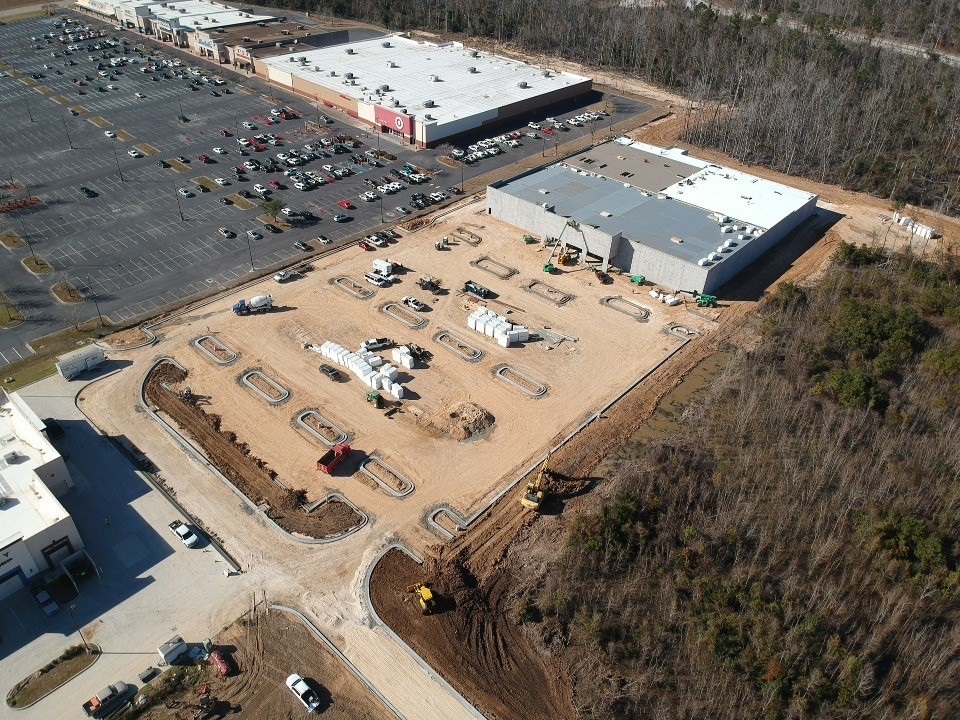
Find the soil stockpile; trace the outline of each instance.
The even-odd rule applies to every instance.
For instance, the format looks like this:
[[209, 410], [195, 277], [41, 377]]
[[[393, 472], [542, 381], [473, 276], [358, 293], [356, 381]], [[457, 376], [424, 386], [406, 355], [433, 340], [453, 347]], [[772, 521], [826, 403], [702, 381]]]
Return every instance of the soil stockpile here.
[[[145, 386], [147, 400], [167, 415], [196, 443], [202, 448], [210, 461], [242, 492], [257, 505], [268, 505], [267, 515], [285, 530], [313, 538], [322, 538], [339, 534], [361, 523], [362, 519], [349, 505], [333, 500], [325, 503], [309, 514], [301, 508], [305, 500], [303, 493], [282, 488], [274, 480], [277, 474], [261, 460], [251, 455], [246, 444], [238, 441], [235, 433], [220, 428], [220, 416], [206, 413], [197, 401], [189, 402], [181, 397], [177, 386], [186, 379], [188, 373], [164, 361], [150, 373]], [[201, 398], [192, 387], [193, 399]]]
[[472, 402], [460, 402], [448, 408], [446, 412], [433, 420], [434, 424], [455, 440], [462, 441], [492, 426], [495, 421], [494, 416], [482, 407]]

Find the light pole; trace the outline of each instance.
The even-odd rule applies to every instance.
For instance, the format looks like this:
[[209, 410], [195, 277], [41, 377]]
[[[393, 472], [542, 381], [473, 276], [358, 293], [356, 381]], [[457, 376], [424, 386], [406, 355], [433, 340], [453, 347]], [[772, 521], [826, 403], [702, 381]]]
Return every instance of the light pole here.
[[66, 136], [68, 140], [69, 149], [76, 150], [74, 146], [65, 120], [65, 116], [61, 114], [61, 118], [65, 132]]
[[90, 648], [75, 617], [74, 612], [76, 609], [76, 604], [68, 604], [66, 607], [72, 619], [83, 644], [86, 652], [90, 654]]
[[24, 102], [28, 115], [29, 119], [31, 123], [35, 122], [29, 103], [26, 97], [24, 97]]
[[122, 169], [119, 161], [119, 157], [117, 153], [116, 145], [113, 145], [112, 148], [114, 154], [117, 167], [121, 183], [122, 182], [127, 182], [124, 178], [122, 173]]
[[179, 190], [177, 187], [174, 191], [174, 196], [178, 209], [179, 216], [181, 221], [188, 221], [183, 212], [182, 208], [179, 197], [180, 197]]
[[460, 187], [461, 193], [465, 193], [464, 184], [464, 169], [465, 167], [462, 160], [460, 162], [460, 168], [461, 180]]
[[248, 249], [248, 253], [251, 265], [252, 272], [256, 272], [252, 251], [250, 235], [245, 233], [246, 240]]

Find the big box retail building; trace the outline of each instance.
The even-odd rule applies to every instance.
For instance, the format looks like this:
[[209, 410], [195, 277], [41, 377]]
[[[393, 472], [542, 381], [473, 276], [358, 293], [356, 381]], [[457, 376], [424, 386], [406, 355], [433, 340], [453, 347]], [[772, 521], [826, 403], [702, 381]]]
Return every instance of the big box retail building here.
[[488, 212], [493, 216], [541, 237], [559, 238], [562, 244], [581, 249], [581, 261], [597, 261], [604, 269], [613, 266], [672, 290], [710, 293], [735, 277], [815, 212], [817, 195], [689, 156], [684, 149], [666, 149], [622, 138], [597, 146], [548, 167], [490, 186], [487, 193]]
[[289, 52], [255, 60], [257, 74], [304, 97], [342, 110], [382, 132], [390, 133], [420, 147], [430, 147], [459, 136], [580, 97], [592, 91], [592, 79], [564, 72], [558, 72], [468, 48], [457, 42], [433, 43], [396, 34], [318, 49], [294, 48]]

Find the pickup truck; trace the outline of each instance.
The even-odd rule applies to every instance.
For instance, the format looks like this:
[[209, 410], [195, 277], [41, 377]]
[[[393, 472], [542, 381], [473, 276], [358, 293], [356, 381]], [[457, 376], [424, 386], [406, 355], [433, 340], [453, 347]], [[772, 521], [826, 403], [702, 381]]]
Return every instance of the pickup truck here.
[[191, 548], [197, 544], [199, 540], [198, 536], [185, 524], [181, 520], [176, 520], [169, 524], [170, 529], [175, 533], [188, 548]]
[[84, 711], [88, 717], [103, 718], [108, 716], [128, 702], [134, 693], [134, 688], [122, 682], [118, 682], [100, 691], [89, 700], [83, 704]]
[[331, 474], [338, 465], [350, 454], [351, 450], [350, 446], [346, 444], [338, 444], [329, 449], [317, 462], [317, 469], [327, 474]]

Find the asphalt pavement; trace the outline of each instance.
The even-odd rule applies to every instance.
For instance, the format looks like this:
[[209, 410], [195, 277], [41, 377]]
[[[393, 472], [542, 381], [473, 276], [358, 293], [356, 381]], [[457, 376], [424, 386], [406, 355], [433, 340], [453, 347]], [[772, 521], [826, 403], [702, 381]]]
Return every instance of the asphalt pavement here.
[[[20, 183], [2, 192], [10, 200], [37, 195], [44, 202], [36, 207], [0, 214], [0, 231], [12, 230], [28, 241], [28, 247], [0, 250], [0, 287], [26, 317], [18, 327], [0, 332], [0, 366], [30, 354], [27, 342], [102, 314], [117, 324], [211, 290], [225, 287], [258, 270], [306, 257], [293, 243], [325, 235], [337, 246], [403, 217], [394, 207], [408, 204], [413, 192], [432, 193], [529, 157], [547, 159], [557, 151], [554, 137], [523, 138], [523, 145], [459, 170], [438, 163], [439, 152], [400, 145], [394, 138], [353, 127], [345, 114], [325, 109], [333, 122], [317, 133], [303, 120], [286, 120], [266, 128], [263, 122], [277, 98], [311, 122], [320, 113], [305, 100], [224, 66], [214, 66], [172, 47], [159, 52], [156, 41], [77, 15], [71, 15], [110, 38], [129, 40], [125, 56], [116, 47], [106, 53], [140, 60], [100, 78], [98, 66], [109, 61], [86, 46], [97, 39], [77, 41], [81, 50], [62, 55], [67, 46], [42, 35], [59, 32], [50, 16], [0, 26], [0, 111], [6, 122], [0, 138], [0, 179]], [[249, 209], [219, 203], [219, 198], [281, 176], [254, 172], [239, 182], [230, 170], [245, 160], [277, 155], [282, 146], [240, 157], [236, 137], [271, 131], [282, 137], [284, 146], [299, 148], [326, 135], [349, 134], [364, 143], [355, 154], [379, 147], [398, 158], [383, 167], [352, 164], [347, 154], [312, 161], [305, 167], [318, 172], [323, 164], [351, 167], [355, 174], [312, 191], [280, 190], [273, 196], [296, 209], [311, 211], [319, 220], [247, 243], [245, 230], [261, 230], [259, 200]], [[367, 204], [359, 200], [366, 178], [379, 179], [406, 162], [428, 170], [433, 180]], [[598, 103], [615, 109], [611, 122], [649, 109], [642, 102], [597, 94], [591, 98], [546, 112], [558, 118]], [[139, 70], [147, 60], [176, 59], [228, 82], [225, 86], [195, 85], [166, 67], [163, 72], [143, 73]], [[187, 198], [177, 193], [200, 177], [229, 179], [230, 185]], [[50, 286], [64, 280], [80, 289], [86, 301], [64, 306], [51, 295]], [[52, 274], [33, 276], [20, 263], [33, 252], [54, 266]], [[333, 223], [341, 198], [356, 204], [350, 223]], [[557, 138], [565, 142], [601, 129], [605, 122], [574, 129]], [[159, 167], [156, 162], [182, 156], [188, 160], [185, 172]], [[235, 239], [220, 236], [221, 226], [236, 233]], [[87, 198], [79, 188], [87, 187], [97, 195]], [[244, 129], [244, 121], [255, 122], [257, 130]], [[210, 164], [199, 162], [201, 153], [213, 158]], [[93, 79], [80, 88], [72, 80]], [[227, 150], [226, 156], [213, 153], [214, 146]], [[144, 59], [137, 57], [136, 47], [145, 48]], [[127, 154], [139, 147], [143, 158]]]

